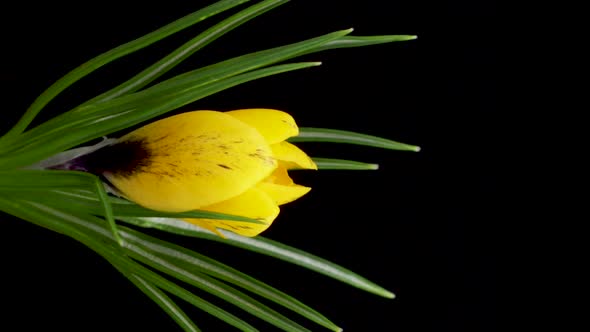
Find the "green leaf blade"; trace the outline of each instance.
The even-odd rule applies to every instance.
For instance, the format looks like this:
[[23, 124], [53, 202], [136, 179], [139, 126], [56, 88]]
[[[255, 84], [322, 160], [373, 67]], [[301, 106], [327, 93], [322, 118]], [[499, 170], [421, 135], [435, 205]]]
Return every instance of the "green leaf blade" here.
[[79, 80], [101, 67], [117, 59], [132, 53], [148, 46], [179, 31], [187, 28], [205, 19], [214, 15], [230, 9], [249, 0], [221, 0], [207, 7], [201, 9], [169, 24], [159, 29], [104, 53], [92, 59], [73, 70], [57, 81], [39, 96], [27, 110], [13, 128], [2, 137], [0, 137], [0, 148], [3, 144], [11, 142], [13, 138], [21, 134], [37, 115], [50, 101], [67, 88]]
[[371, 135], [363, 134], [350, 131], [332, 129], [320, 128], [302, 127], [298, 136], [289, 139], [290, 142], [320, 142], [339, 143], [359, 145], [395, 150], [419, 152], [421, 148], [418, 146], [406, 144], [383, 138]]
[[220, 298], [225, 300], [235, 306], [286, 331], [299, 332], [310, 331], [265, 305], [257, 301], [243, 293], [221, 282], [199, 273], [193, 273], [158, 257], [134, 245], [128, 245], [128, 254], [136, 260], [201, 289]]
[[272, 257], [312, 270], [360, 289], [386, 298], [395, 298], [394, 294], [373, 282], [345, 268], [309, 253], [259, 236], [252, 238], [244, 237], [228, 231], [217, 230], [223, 234], [225, 238], [222, 238], [215, 234], [209, 231], [188, 223], [176, 219], [158, 218], [121, 218], [122, 221], [141, 227], [159, 229], [171, 233], [205, 239], [210, 240], [245, 249]]
[[226, 265], [207, 257], [181, 247], [155, 238], [130, 229], [125, 228], [124, 232], [127, 241], [157, 256], [183, 268], [188, 271], [198, 271], [233, 284], [276, 303], [285, 307], [333, 331], [338, 331], [341, 329], [318, 312], [314, 310], [292, 297], [269, 286], [249, 276]]
[[383, 36], [344, 36], [340, 38], [325, 44], [316, 51], [322, 51], [334, 49], [362, 47], [381, 44], [387, 43], [408, 41], [417, 39], [417, 36], [413, 35], [387, 35]]
[[289, 1], [290, 0], [267, 0], [254, 5], [228, 18], [208, 29], [180, 47], [159, 61], [150, 66], [129, 80], [110, 90], [86, 102], [85, 104], [109, 100], [138, 90], [145, 86], [164, 74], [187, 58], [210, 43], [234, 29], [247, 22]]
[[[331, 33], [299, 42], [263, 51], [256, 52], [241, 56], [183, 74], [160, 83], [150, 88], [131, 95], [122, 97], [103, 103], [85, 106], [81, 108], [66, 112], [24, 133], [21, 140], [6, 148], [6, 154], [22, 154], [28, 152], [21, 149], [41, 148], [32, 144], [36, 142], [44, 143], [51, 139], [52, 135], [67, 132], [89, 122], [94, 123], [105, 117], [119, 118], [127, 110], [140, 109], [158, 102], [165, 96], [177, 96], [173, 94], [186, 89], [195, 89], [210, 84], [214, 84], [278, 62], [290, 59], [318, 48], [326, 43], [344, 36], [350, 33], [353, 29], [349, 29]], [[79, 138], [76, 144], [69, 147], [82, 144], [91, 139], [84, 136]], [[124, 129], [126, 125], [122, 125], [109, 132]], [[221, 92], [224, 88], [211, 93]], [[234, 86], [229, 84], [226, 88]], [[2, 163], [0, 155], [0, 168]], [[131, 116], [127, 114], [124, 118]], [[108, 135], [108, 132], [101, 135]]]
[[312, 159], [316, 164], [319, 170], [376, 170], [380, 167], [378, 164], [374, 164], [355, 161], [339, 159], [313, 157]]
[[5, 211], [26, 220], [65, 235], [72, 237], [95, 251], [109, 261], [112, 265], [123, 273], [135, 274], [157, 287], [177, 296], [198, 308], [243, 331], [258, 331], [254, 327], [228, 312], [204, 300], [181, 287], [133, 261], [122, 252], [123, 248], [115, 244], [113, 236], [103, 221], [93, 216], [80, 214], [72, 214], [68, 212], [50, 207], [41, 203], [6, 199], [0, 196], [0, 210]]
[[73, 171], [60, 171], [38, 170], [8, 170], [6, 171], [0, 171], [0, 188], [5, 191], [10, 190], [48, 189], [55, 188], [70, 188], [87, 189], [94, 186], [94, 178], [91, 174]]
[[161, 308], [165, 312], [186, 332], [199, 332], [201, 331], [192, 321], [166, 294], [156, 287], [142, 278], [134, 274], [121, 270], [120, 270], [129, 280]]
[[342, 267], [329, 261], [309, 253], [269, 239], [261, 237], [251, 238], [244, 237], [231, 232], [223, 231], [223, 234], [233, 243], [228, 243], [240, 247], [276, 258], [304, 267], [368, 292], [387, 298], [391, 299], [395, 297], [393, 293], [357, 274], [348, 269]]

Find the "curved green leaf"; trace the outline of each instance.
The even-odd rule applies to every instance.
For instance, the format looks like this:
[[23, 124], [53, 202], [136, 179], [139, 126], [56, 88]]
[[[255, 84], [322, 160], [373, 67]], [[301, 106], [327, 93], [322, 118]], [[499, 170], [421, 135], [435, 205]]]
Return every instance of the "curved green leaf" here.
[[380, 286], [357, 274], [345, 268], [314, 255], [260, 236], [254, 237], [244, 237], [228, 231], [217, 229], [223, 234], [224, 238], [204, 229], [177, 219], [159, 218], [136, 218], [124, 217], [119, 220], [135, 225], [146, 228], [156, 228], [171, 233], [211, 240], [256, 252], [298, 265], [305, 268], [312, 270], [355, 287], [380, 296], [388, 298], [395, 298], [394, 294]]
[[[210, 259], [206, 261], [203, 257], [195, 253], [171, 244], [150, 237], [126, 228], [120, 231], [125, 240], [124, 250], [129, 256], [179, 279], [190, 283], [208, 292], [225, 299], [244, 310], [288, 331], [307, 331], [303, 327], [238, 291], [230, 287], [203, 275], [199, 272], [188, 270], [182, 266], [190, 262], [189, 267], [198, 267], [202, 270], [205, 262], [207, 267], [204, 272], [234, 283], [285, 306], [301, 314], [305, 317], [335, 331], [341, 330], [320, 314], [285, 294], [275, 290], [254, 279]], [[70, 216], [66, 218], [67, 212], [63, 209], [60, 215], [66, 221], [72, 222], [81, 227], [108, 240], [112, 237], [105, 225], [95, 218]], [[56, 211], [53, 207], [47, 211]], [[94, 220], [90, 224], [89, 220]]]
[[359, 145], [375, 147], [394, 150], [411, 151], [417, 152], [421, 150], [419, 146], [406, 144], [375, 136], [348, 131], [322, 128], [301, 127], [299, 135], [295, 137], [289, 138], [289, 142], [319, 142], [342, 143]]
[[97, 218], [87, 215], [77, 215], [58, 210], [42, 204], [23, 201], [8, 200], [0, 197], [0, 209], [25, 220], [71, 237], [87, 246], [105, 258], [115, 267], [123, 272], [135, 274], [158, 287], [179, 297], [197, 307], [235, 327], [244, 331], [258, 331], [242, 320], [220, 308], [200, 298], [133, 261], [122, 252], [122, 247], [107, 244], [97, 239], [96, 235], [101, 235], [112, 240], [112, 234], [103, 226], [98, 225], [94, 222]]
[[[36, 141], [45, 142], [49, 139], [48, 136], [76, 128], [89, 122], [98, 122], [101, 118], [112, 117], [118, 117], [127, 110], [148, 108], [167, 96], [175, 96], [179, 93], [184, 94], [187, 89], [193, 90], [211, 84], [226, 80], [238, 75], [251, 71], [310, 52], [326, 43], [344, 36], [352, 31], [351, 29], [326, 34], [322, 36], [283, 46], [238, 57], [185, 73], [159, 83], [154, 86], [139, 92], [95, 105], [89, 105], [66, 112], [30, 130], [23, 134], [21, 144], [17, 142], [11, 146], [9, 151], [15, 151], [22, 147], [30, 148], [30, 143]], [[81, 138], [76, 144], [82, 144], [89, 139]]]
[[35, 117], [42, 109], [46, 105], [56, 96], [74, 83], [101, 67], [117, 59], [146, 47], [177, 32], [187, 28], [207, 18], [236, 6], [250, 0], [221, 0], [207, 7], [201, 9], [193, 13], [171, 23], [159, 29], [104, 53], [81, 65], [67, 74], [52, 85], [38, 97], [23, 115], [17, 123], [7, 134], [0, 138], [0, 146], [7, 142], [12, 138], [22, 133]]
[[321, 158], [313, 157], [312, 159], [317, 166], [319, 170], [377, 170], [380, 166], [377, 164], [371, 164], [362, 162], [346, 160], [338, 159], [325, 158]]
[[204, 300], [181, 287], [129, 259], [124, 256], [111, 253], [109, 255], [105, 255], [97, 249], [96, 251], [96, 246], [87, 245], [112, 263], [117, 268], [122, 265], [121, 261], [124, 261], [124, 269], [138, 275], [159, 288], [164, 290], [186, 301], [196, 307], [206, 312], [243, 331], [254, 332], [258, 330], [238, 317]]
[[[96, 213], [104, 216], [110, 225], [113, 234], [120, 245], [124, 243], [118, 234], [111, 204], [107, 197], [103, 184], [96, 176], [88, 173], [73, 171], [22, 170], [14, 170], [12, 171], [0, 171], [0, 188], [4, 191], [12, 191], [10, 196], [16, 196], [15, 191], [25, 191], [33, 189], [62, 188], [68, 188], [89, 189], [97, 196]], [[43, 197], [43, 200], [52, 199], [52, 197]]]
[[269, 286], [241, 272], [208, 257], [199, 254], [195, 252], [124, 227], [124, 231], [126, 241], [167, 261], [183, 268], [189, 271], [197, 271], [231, 283], [283, 306], [325, 327], [334, 331], [338, 331], [341, 329], [322, 315], [294, 298]]
[[299, 331], [309, 331], [309, 330], [287, 318], [274, 310], [250, 297], [234, 288], [200, 273], [191, 272], [156, 256], [132, 244], [128, 244], [128, 255], [136, 260], [201, 289], [209, 293], [219, 297], [255, 316], [286, 331], [298, 332]]
[[164, 311], [186, 332], [201, 332], [198, 328], [186, 314], [163, 292], [152, 284], [147, 282], [142, 278], [134, 274], [128, 272], [122, 269], [118, 270], [123, 274], [137, 287], [160, 307]]
[[361, 47], [380, 44], [386, 43], [408, 41], [413, 40], [418, 38], [414, 35], [385, 35], [383, 36], [345, 36], [333, 41], [327, 43], [320, 47], [317, 51], [321, 51], [333, 49]]
[[180, 47], [159, 61], [150, 66], [134, 77], [109, 91], [102, 94], [83, 104], [90, 104], [95, 102], [108, 100], [139, 90], [165, 73], [197, 51], [230, 31], [252, 19], [272, 9], [289, 1], [290, 0], [267, 0], [250, 7], [228, 18], [208, 29]]

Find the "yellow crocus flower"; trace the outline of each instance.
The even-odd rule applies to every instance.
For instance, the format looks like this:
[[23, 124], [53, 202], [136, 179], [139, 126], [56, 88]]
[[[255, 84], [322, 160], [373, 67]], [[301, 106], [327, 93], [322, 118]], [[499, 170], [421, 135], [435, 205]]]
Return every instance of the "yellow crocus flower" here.
[[285, 112], [268, 109], [244, 109], [226, 112], [208, 111], [196, 111], [179, 114], [154, 122], [129, 133], [99, 153], [92, 154], [86, 162], [97, 172], [103, 175], [124, 196], [142, 206], [156, 210], [170, 212], [183, 212], [197, 209], [243, 216], [263, 221], [265, 224], [207, 219], [186, 219], [186, 221], [203, 227], [215, 232], [217, 228], [227, 229], [245, 236], [255, 236], [269, 227], [279, 213], [279, 206], [297, 199], [309, 192], [310, 188], [294, 184], [286, 170], [295, 168], [318, 169], [315, 164], [302, 150], [284, 140], [298, 134], [298, 128], [293, 118]]

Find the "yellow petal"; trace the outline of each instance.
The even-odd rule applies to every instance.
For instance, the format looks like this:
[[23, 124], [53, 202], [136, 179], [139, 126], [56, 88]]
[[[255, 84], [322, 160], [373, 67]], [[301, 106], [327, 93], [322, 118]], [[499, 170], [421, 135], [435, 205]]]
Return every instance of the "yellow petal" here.
[[283, 166], [279, 166], [266, 178], [265, 178], [263, 182], [278, 184], [283, 185], [290, 185], [294, 184], [294, 182], [289, 175], [286, 168], [282, 167]]
[[313, 169], [317, 170], [317, 165], [300, 149], [296, 146], [288, 142], [281, 142], [276, 144], [272, 144], [271, 147], [273, 155], [285, 168], [290, 169]]
[[267, 229], [278, 215], [280, 211], [276, 203], [263, 191], [255, 188], [251, 188], [242, 194], [223, 202], [202, 208], [204, 210], [214, 212], [224, 213], [252, 218], [263, 222], [266, 224], [258, 224], [246, 222], [208, 219], [186, 219], [186, 221], [205, 228], [214, 231], [218, 228], [229, 230], [244, 236], [252, 237]]
[[241, 109], [243, 110], [238, 110], [226, 112], [228, 114], [253, 127], [258, 130], [269, 144], [274, 144], [285, 140], [290, 137], [298, 135], [299, 130], [293, 118], [287, 113], [281, 111], [269, 109]]
[[[227, 200], [244, 192], [268, 176], [276, 167], [277, 163], [272, 156], [270, 148], [260, 133], [250, 126], [222, 112], [206, 111], [195, 111], [172, 116], [147, 125], [121, 138], [117, 145], [122, 146], [128, 145], [137, 147], [130, 154], [138, 155], [130, 158], [134, 163], [126, 169], [105, 170], [104, 174], [113, 185], [131, 200], [143, 206], [156, 210], [178, 212], [201, 208]], [[124, 155], [117, 157], [125, 159]]]
[[274, 200], [276, 204], [281, 205], [291, 202], [301, 197], [309, 192], [311, 188], [295, 184], [289, 176], [286, 169], [280, 166], [266, 179], [255, 187], [262, 190]]

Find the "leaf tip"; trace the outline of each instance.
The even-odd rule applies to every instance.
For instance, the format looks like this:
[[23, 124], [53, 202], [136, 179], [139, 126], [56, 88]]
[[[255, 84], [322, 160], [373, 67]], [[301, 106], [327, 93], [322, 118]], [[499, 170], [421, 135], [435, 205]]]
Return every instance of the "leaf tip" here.
[[421, 151], [421, 147], [419, 146], [413, 146], [412, 149], [412, 151], [416, 152], [420, 152]]

